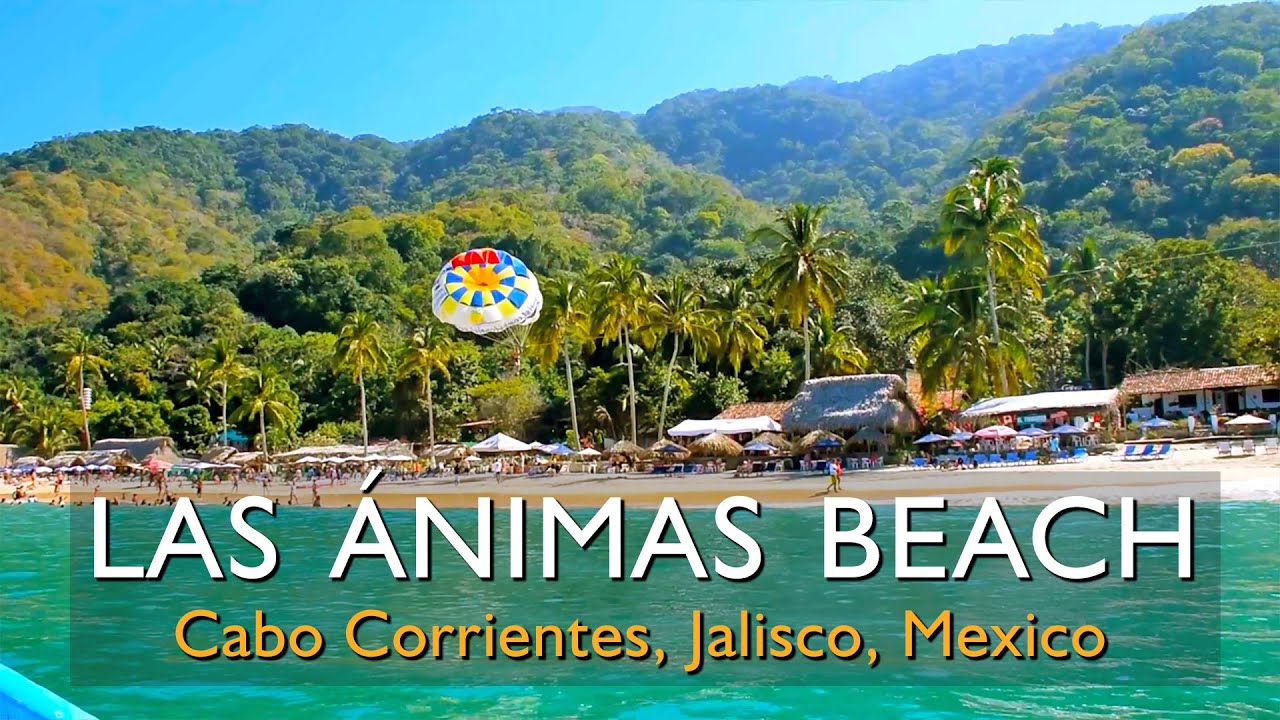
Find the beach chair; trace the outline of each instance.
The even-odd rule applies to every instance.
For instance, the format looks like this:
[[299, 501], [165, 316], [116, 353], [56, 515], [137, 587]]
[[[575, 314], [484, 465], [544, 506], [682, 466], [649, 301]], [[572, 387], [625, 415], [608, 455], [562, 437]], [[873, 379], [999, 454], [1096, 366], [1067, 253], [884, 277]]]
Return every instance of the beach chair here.
[[1156, 459], [1158, 460], [1163, 459], [1171, 453], [1172, 449], [1172, 443], [1161, 443], [1155, 453], [1152, 455], [1152, 459]]
[[927, 462], [925, 458], [921, 457], [917, 457], [912, 460], [914, 466], [919, 469], [923, 469], [926, 465]]
[[1057, 459], [1061, 461], [1066, 461], [1070, 459], [1070, 453], [1065, 448], [1060, 448], [1057, 453]]
[[1005, 464], [1011, 465], [1015, 465], [1020, 462], [1020, 458], [1017, 452], [1010, 451], [1005, 456]]
[[1137, 455], [1138, 445], [1126, 444], [1123, 455], [1119, 458], [1122, 460], [1128, 460], [1132, 459]]
[[1280, 453], [1280, 437], [1270, 437], [1265, 439], [1265, 454], [1276, 454]]
[[1087, 449], [1082, 447], [1078, 447], [1073, 450], [1071, 458], [1073, 462], [1078, 462], [1083, 461], [1087, 457], [1088, 453]]
[[1217, 457], [1230, 457], [1232, 454], [1232, 449], [1229, 442], [1217, 442]]
[[1243, 453], [1246, 455], [1256, 455], [1256, 447], [1253, 439], [1245, 438], [1242, 444]]
[[981, 466], [987, 464], [988, 460], [986, 454], [982, 453], [976, 453], [973, 457], [973, 464], [976, 466]]
[[1023, 462], [1029, 464], [1035, 464], [1038, 460], [1038, 453], [1034, 450], [1024, 450], [1022, 457]]

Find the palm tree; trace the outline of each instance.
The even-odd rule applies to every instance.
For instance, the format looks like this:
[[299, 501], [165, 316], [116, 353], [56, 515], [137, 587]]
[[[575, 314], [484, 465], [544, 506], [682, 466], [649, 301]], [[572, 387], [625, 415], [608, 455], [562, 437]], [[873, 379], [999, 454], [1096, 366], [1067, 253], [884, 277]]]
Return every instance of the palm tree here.
[[297, 416], [296, 406], [299, 398], [289, 387], [287, 382], [273, 372], [260, 368], [251, 372], [241, 389], [242, 403], [232, 416], [232, 420], [239, 421], [258, 419], [264, 459], [269, 459], [269, 448], [267, 438], [267, 423], [281, 424], [293, 421]]
[[796, 203], [792, 207], [779, 210], [774, 224], [759, 228], [750, 235], [753, 241], [770, 243], [774, 247], [759, 270], [758, 285], [773, 298], [775, 310], [786, 317], [793, 328], [803, 329], [805, 346], [804, 365], [806, 382], [811, 376], [811, 341], [807, 319], [815, 306], [824, 316], [831, 316], [848, 276], [845, 253], [837, 247], [841, 233], [823, 233], [821, 226], [826, 207]]
[[[946, 255], [960, 254], [971, 266], [983, 268], [986, 278], [986, 298], [993, 343], [997, 353], [1002, 345], [995, 288], [998, 274], [1031, 289], [1039, 297], [1041, 280], [1047, 275], [1047, 267], [1038, 231], [1038, 221], [1035, 213], [1021, 204], [1024, 192], [1016, 162], [1009, 158], [996, 156], [986, 160], [972, 159], [968, 178], [945, 193], [941, 217], [939, 238]], [[1009, 392], [1009, 384], [1004, 362], [998, 362], [1001, 392], [1006, 396]]]
[[564, 361], [571, 418], [571, 426], [577, 450], [582, 450], [579, 428], [570, 346], [570, 340], [580, 339], [585, 331], [586, 318], [583, 309], [584, 287], [569, 276], [552, 277], [542, 284], [543, 306], [540, 316], [531, 329], [531, 354], [534, 362], [546, 367], [553, 365], [562, 357]]
[[88, 421], [88, 405], [85, 401], [86, 376], [101, 378], [102, 371], [109, 365], [100, 353], [104, 352], [104, 345], [100, 340], [86, 334], [77, 328], [66, 335], [56, 348], [55, 352], [65, 364], [66, 383], [69, 387], [74, 382], [77, 392], [77, 401], [81, 410], [81, 438], [83, 450], [88, 450], [91, 444]]
[[357, 382], [359, 390], [360, 414], [364, 452], [368, 454], [368, 432], [365, 378], [369, 372], [376, 372], [385, 368], [391, 357], [383, 346], [380, 337], [381, 326], [368, 312], [356, 311], [349, 315], [339, 333], [335, 347], [334, 366], [336, 371], [349, 373]]
[[1105, 260], [1101, 256], [1095, 240], [1091, 237], [1086, 237], [1079, 245], [1068, 252], [1063, 268], [1064, 272], [1058, 281], [1060, 287], [1070, 292], [1079, 299], [1082, 306], [1082, 329], [1084, 337], [1083, 362], [1083, 373], [1085, 382], [1091, 386], [1091, 346], [1095, 323], [1093, 313], [1093, 306], [1105, 281], [1104, 275], [1106, 268]]
[[850, 325], [835, 326], [828, 320], [815, 326], [815, 334], [820, 334], [821, 344], [818, 354], [819, 365], [825, 373], [840, 375], [862, 373], [866, 371], [870, 361], [864, 351], [857, 345], [854, 328]]
[[213, 375], [213, 361], [208, 358], [200, 358], [189, 362], [184, 372], [183, 383], [180, 393], [181, 397], [192, 401], [203, 406], [210, 403], [218, 390], [218, 384]]
[[249, 370], [241, 361], [239, 353], [239, 343], [231, 338], [224, 336], [216, 339], [211, 345], [205, 360], [208, 380], [215, 384], [220, 393], [221, 411], [221, 443], [225, 445], [228, 441], [228, 416], [229, 390], [233, 383], [237, 383], [248, 375]]
[[730, 363], [736, 377], [740, 374], [743, 361], [756, 359], [763, 351], [769, 330], [758, 319], [764, 315], [764, 306], [758, 301], [745, 276], [730, 279], [725, 291], [714, 301], [715, 317], [716, 348], [720, 357]]
[[441, 325], [433, 323], [416, 330], [400, 354], [399, 372], [402, 378], [418, 377], [421, 389], [425, 394], [427, 406], [429, 439], [430, 447], [434, 451], [436, 440], [434, 425], [434, 406], [433, 402], [431, 373], [437, 369], [447, 380], [450, 376], [447, 366], [456, 354], [452, 339], [447, 335]]
[[28, 408], [15, 430], [15, 437], [22, 443], [31, 447], [38, 455], [49, 456], [73, 443], [73, 431], [75, 420], [72, 412], [61, 406], [50, 403], [41, 403]]
[[638, 444], [638, 433], [632, 340], [633, 329], [643, 320], [643, 309], [647, 307], [651, 297], [651, 280], [649, 275], [641, 270], [635, 258], [619, 255], [612, 255], [592, 273], [588, 292], [593, 306], [593, 325], [603, 337], [616, 338], [623, 350], [628, 373], [629, 405], [631, 424], [631, 441]]
[[669, 335], [673, 341], [673, 349], [666, 375], [660, 408], [658, 434], [660, 438], [665, 434], [667, 409], [671, 383], [681, 348], [681, 340], [687, 340], [692, 350], [695, 360], [705, 358], [708, 347], [716, 342], [714, 313], [705, 307], [705, 297], [702, 292], [690, 286], [682, 276], [677, 276], [666, 282], [656, 295], [648, 315], [649, 324], [653, 332], [662, 335]]
[[0, 416], [0, 438], [6, 438], [15, 434], [29, 404], [36, 399], [36, 394], [31, 385], [15, 376], [6, 374], [0, 382], [0, 402], [3, 406], [4, 411]]

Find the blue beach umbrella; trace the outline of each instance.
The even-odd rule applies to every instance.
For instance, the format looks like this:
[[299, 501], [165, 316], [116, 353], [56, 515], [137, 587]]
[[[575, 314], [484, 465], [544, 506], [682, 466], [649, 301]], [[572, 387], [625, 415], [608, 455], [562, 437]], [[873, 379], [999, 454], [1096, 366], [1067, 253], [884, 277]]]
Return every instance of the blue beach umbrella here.
[[[755, 441], [743, 447], [744, 452], [777, 452], [778, 448], [765, 442]], [[819, 442], [815, 447], [819, 445]]]
[[1029, 427], [1018, 432], [1018, 435], [1026, 437], [1041, 437], [1049, 434], [1048, 432], [1038, 427]]
[[1158, 417], [1153, 417], [1141, 423], [1139, 427], [1146, 429], [1167, 428], [1175, 426], [1175, 423], [1166, 419]]
[[1073, 425], [1065, 424], [1054, 428], [1048, 433], [1055, 435], [1078, 435], [1087, 434], [1086, 431], [1080, 429]]
[[930, 433], [914, 441], [914, 444], [925, 444], [950, 441], [952, 438], [934, 433]]

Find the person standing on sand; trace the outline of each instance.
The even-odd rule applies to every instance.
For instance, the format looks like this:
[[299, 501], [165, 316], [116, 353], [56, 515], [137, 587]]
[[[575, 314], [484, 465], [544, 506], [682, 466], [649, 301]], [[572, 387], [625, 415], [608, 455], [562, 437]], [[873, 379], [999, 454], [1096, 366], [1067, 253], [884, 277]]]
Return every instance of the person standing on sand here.
[[837, 489], [836, 463], [832, 460], [827, 460], [825, 470], [828, 477], [829, 481], [826, 491], [829, 494]]
[[834, 464], [834, 474], [835, 490], [837, 493], [841, 491], [840, 485], [842, 477], [842, 462], [837, 460]]

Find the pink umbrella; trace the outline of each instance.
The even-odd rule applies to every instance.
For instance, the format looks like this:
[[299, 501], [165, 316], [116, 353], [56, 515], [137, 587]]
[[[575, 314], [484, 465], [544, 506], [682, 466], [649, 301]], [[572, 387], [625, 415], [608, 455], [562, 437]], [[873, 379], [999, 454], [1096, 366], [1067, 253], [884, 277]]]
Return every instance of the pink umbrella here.
[[153, 457], [146, 461], [143, 467], [152, 472], [158, 472], [168, 470], [172, 465], [172, 463], [157, 458]]
[[984, 439], [1002, 439], [1017, 436], [1017, 431], [1007, 426], [1001, 425], [995, 425], [983, 428], [975, 432], [973, 436]]

